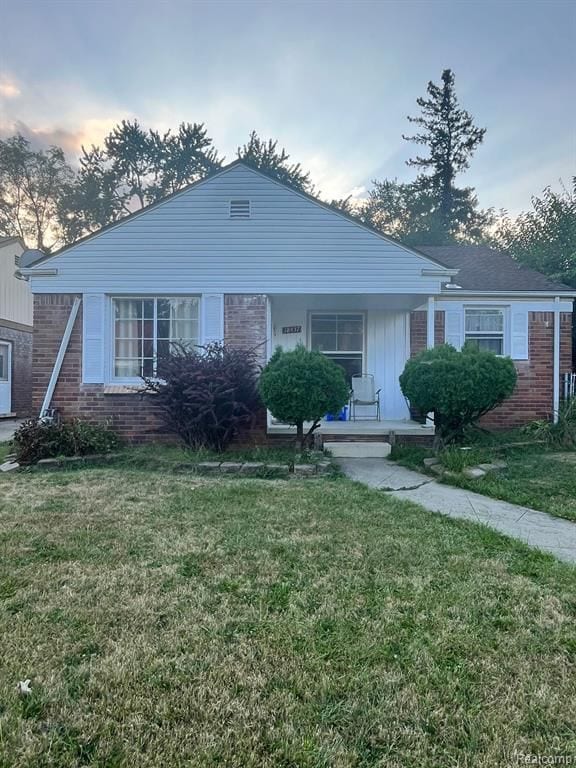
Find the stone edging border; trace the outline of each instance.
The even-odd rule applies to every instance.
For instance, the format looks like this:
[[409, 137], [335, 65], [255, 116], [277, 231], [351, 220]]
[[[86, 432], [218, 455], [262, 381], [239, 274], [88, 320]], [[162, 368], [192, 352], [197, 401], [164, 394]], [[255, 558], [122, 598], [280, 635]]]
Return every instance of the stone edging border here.
[[[155, 467], [164, 469], [174, 472], [188, 472], [204, 475], [232, 475], [270, 477], [313, 477], [329, 473], [333, 467], [329, 460], [324, 460], [314, 464], [290, 464], [266, 462], [218, 461], [194, 462], [171, 462], [160, 460], [147, 459], [139, 463], [137, 459], [127, 462], [127, 467]], [[101, 454], [97, 455], [41, 459], [36, 464], [19, 467], [19, 469], [36, 471], [43, 469], [48, 470], [92, 464], [108, 463], [124, 458], [123, 454]]]

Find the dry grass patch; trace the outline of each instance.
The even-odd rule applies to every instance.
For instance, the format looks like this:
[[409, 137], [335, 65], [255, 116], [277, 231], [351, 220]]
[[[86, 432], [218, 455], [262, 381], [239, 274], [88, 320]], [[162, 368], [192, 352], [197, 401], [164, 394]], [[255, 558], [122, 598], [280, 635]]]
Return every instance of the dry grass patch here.
[[[547, 754], [576, 753], [575, 674], [576, 570], [480, 527], [440, 518], [344, 480], [268, 481], [189, 478], [123, 468], [74, 470], [0, 479], [0, 646], [0, 765], [42, 767], [268, 766], [475, 766], [514, 765], [513, 750]], [[34, 694], [24, 701], [16, 698], [15, 683], [31, 676]]]

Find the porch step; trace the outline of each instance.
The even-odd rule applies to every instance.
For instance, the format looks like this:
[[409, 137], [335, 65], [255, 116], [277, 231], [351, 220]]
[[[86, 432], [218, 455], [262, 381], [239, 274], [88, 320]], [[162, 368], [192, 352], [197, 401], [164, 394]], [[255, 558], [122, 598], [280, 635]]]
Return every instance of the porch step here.
[[385, 458], [391, 453], [391, 443], [380, 441], [344, 441], [330, 441], [325, 443], [325, 448], [330, 451], [334, 457], [349, 458]]

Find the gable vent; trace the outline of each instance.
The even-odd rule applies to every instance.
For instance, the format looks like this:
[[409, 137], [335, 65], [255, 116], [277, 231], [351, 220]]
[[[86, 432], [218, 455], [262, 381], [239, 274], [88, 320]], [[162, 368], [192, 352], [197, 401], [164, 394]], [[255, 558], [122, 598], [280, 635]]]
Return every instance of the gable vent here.
[[229, 215], [231, 219], [249, 219], [251, 215], [251, 211], [250, 200], [243, 199], [230, 200], [230, 210]]

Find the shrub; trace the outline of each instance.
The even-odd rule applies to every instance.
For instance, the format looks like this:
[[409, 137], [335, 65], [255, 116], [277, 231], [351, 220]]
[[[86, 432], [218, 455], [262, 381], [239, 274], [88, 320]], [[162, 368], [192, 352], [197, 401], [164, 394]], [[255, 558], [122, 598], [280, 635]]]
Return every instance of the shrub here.
[[[285, 352], [279, 346], [263, 371], [260, 380], [260, 389], [264, 402], [274, 417], [285, 423], [296, 426], [298, 442], [303, 450], [311, 436], [320, 424], [320, 420], [326, 413], [338, 413], [349, 400], [349, 390], [343, 369], [319, 352], [309, 351], [302, 345], [298, 345], [294, 350]], [[305, 435], [304, 424], [307, 420], [313, 423]]]
[[158, 379], [144, 379], [145, 387], [143, 391], [154, 398], [154, 402], [159, 408], [163, 424], [169, 432], [179, 436], [186, 445], [195, 449], [204, 448], [220, 452], [225, 450], [241, 428], [250, 427], [261, 404], [258, 388], [258, 369], [255, 350], [236, 349], [220, 343], [213, 343], [192, 350], [181, 346], [174, 346], [171, 354], [158, 362]]
[[400, 385], [403, 393], [412, 407], [434, 415], [437, 443], [442, 444], [463, 441], [466, 428], [472, 425], [483, 415], [495, 408], [514, 392], [517, 376], [514, 364], [509, 358], [498, 357], [493, 353], [467, 344], [460, 352], [449, 344], [425, 351], [408, 361], [400, 378]]
[[93, 424], [77, 419], [68, 422], [56, 423], [46, 423], [35, 419], [31, 419], [24, 422], [15, 433], [13, 440], [17, 461], [23, 464], [33, 463], [41, 459], [62, 456], [80, 456], [92, 454], [107, 453], [120, 447], [121, 441], [114, 431], [107, 426]]
[[537, 439], [544, 440], [551, 446], [557, 448], [576, 448], [576, 397], [564, 402], [560, 406], [557, 422], [553, 423], [548, 421], [539, 421], [533, 422], [524, 428], [524, 432], [531, 435]]

